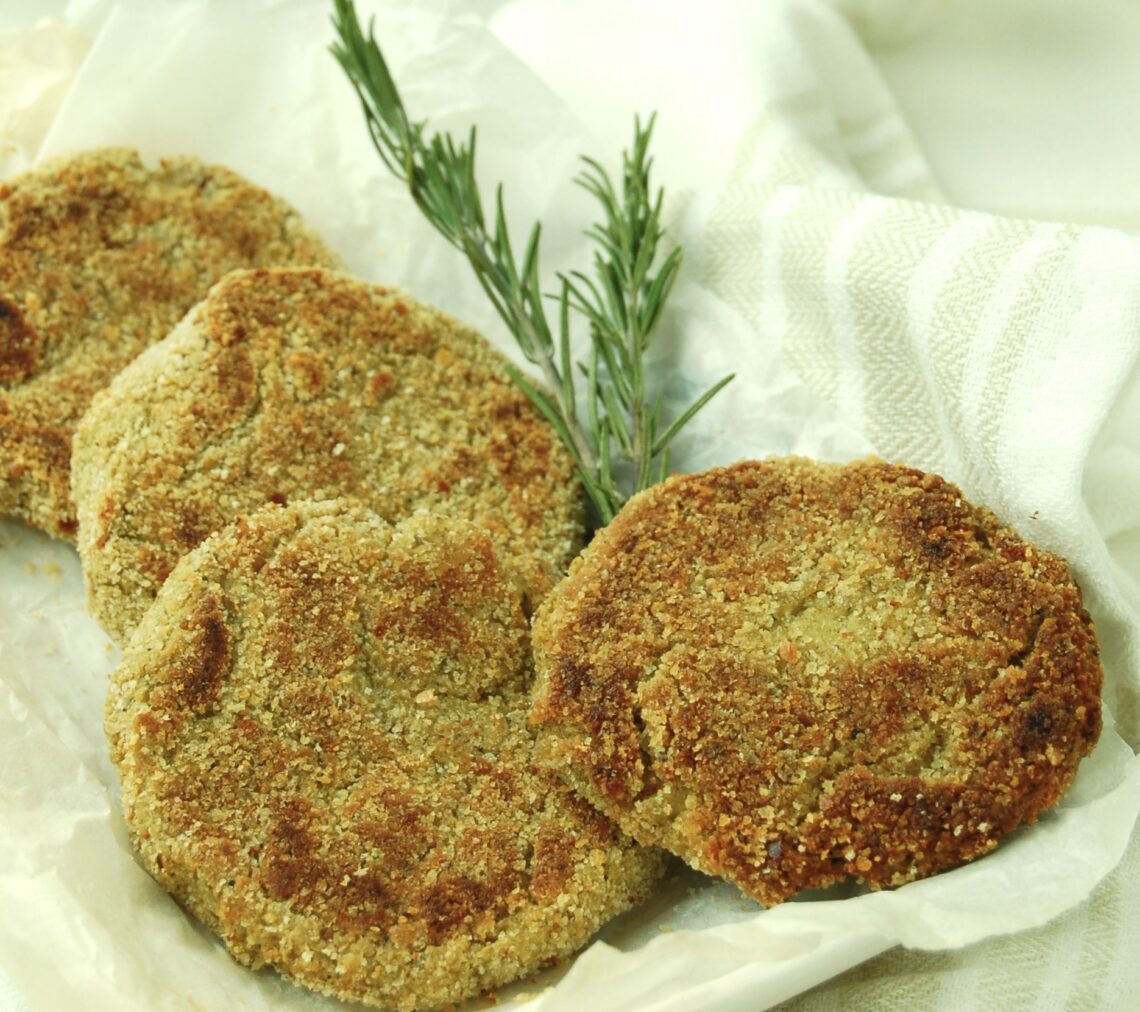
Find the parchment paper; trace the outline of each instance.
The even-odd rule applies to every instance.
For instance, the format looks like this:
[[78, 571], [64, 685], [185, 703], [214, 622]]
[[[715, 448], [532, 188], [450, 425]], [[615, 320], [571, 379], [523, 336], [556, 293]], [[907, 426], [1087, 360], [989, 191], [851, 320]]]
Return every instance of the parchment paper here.
[[[327, 4], [252, 0], [242, 3], [79, 3], [66, 10], [71, 25], [42, 24], [25, 56], [57, 67], [20, 97], [8, 90], [1, 101], [6, 170], [76, 148], [114, 144], [136, 145], [146, 157], [185, 152], [225, 163], [293, 201], [362, 277], [395, 284], [466, 319], [517, 360], [513, 346], [460, 257], [426, 226], [370, 147], [354, 96], [327, 52]], [[73, 550], [16, 524], [0, 524], [0, 967], [31, 1008], [198, 1009], [332, 1008], [338, 1004], [234, 964], [217, 941], [182, 913], [133, 860], [116, 804], [116, 784], [101, 730], [104, 682], [118, 655], [86, 611], [80, 568]], [[841, 887], [764, 912], [732, 888], [687, 871], [678, 871], [645, 908], [615, 923], [572, 965], [503, 993], [532, 1009], [754, 1009], [779, 1001], [893, 944], [946, 948], [1042, 923], [1081, 900], [1120, 857], [1140, 804], [1140, 765], [1107, 716], [1103, 738], [1062, 803], [980, 862], [892, 892], [866, 895]], [[455, 132], [479, 123], [481, 180], [505, 182], [510, 216], [522, 230], [537, 216], [545, 221], [545, 262], [550, 271], [588, 265], [587, 246], [578, 232], [594, 213], [587, 198], [569, 183], [584, 152], [614, 165], [622, 137], [594, 137], [487, 29], [480, 17], [431, 4], [379, 10], [376, 24], [412, 112]], [[740, 377], [698, 420], [676, 448], [679, 471], [787, 451], [843, 460], [867, 451], [866, 441], [807, 392], [779, 357], [729, 306], [682, 276], [653, 360], [675, 406], [731, 369]], [[26, 32], [0, 36], [4, 54], [30, 43]], [[44, 88], [67, 92], [59, 109]]]

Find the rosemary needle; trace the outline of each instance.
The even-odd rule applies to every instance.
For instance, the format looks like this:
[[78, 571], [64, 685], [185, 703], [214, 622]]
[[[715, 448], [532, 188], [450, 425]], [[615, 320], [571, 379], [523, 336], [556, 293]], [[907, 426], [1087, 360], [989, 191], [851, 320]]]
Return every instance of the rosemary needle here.
[[[427, 134], [427, 123], [410, 120], [370, 25], [366, 36], [351, 0], [334, 0], [333, 22], [338, 38], [331, 48], [358, 95], [374, 146], [388, 169], [406, 184], [412, 197], [428, 221], [468, 259], [480, 283], [527, 359], [542, 371], [545, 389], [509, 365], [510, 376], [557, 432], [569, 450], [592, 507], [596, 526], [607, 525], [630, 495], [657, 482], [668, 473], [670, 442], [701, 408], [733, 377], [729, 375], [712, 386], [667, 426], [662, 423], [662, 394], [651, 395], [646, 386], [645, 355], [682, 261], [680, 248], [674, 247], [655, 269], [663, 229], [660, 222], [663, 193], [650, 187], [652, 116], [644, 126], [636, 119], [632, 147], [624, 153], [619, 187], [596, 160], [584, 157], [585, 169], [575, 180], [601, 204], [602, 220], [586, 230], [596, 246], [591, 275], [578, 270], [559, 277], [559, 292], [550, 297], [541, 290], [539, 260], [541, 223], [533, 224], [520, 258], [516, 253], [507, 228], [501, 184], [496, 192], [492, 221], [487, 220], [475, 175], [476, 131], [472, 129], [466, 143], [440, 133]], [[581, 423], [570, 346], [571, 312], [587, 319], [591, 341], [587, 362], [578, 364], [586, 424]], [[554, 325], [547, 317], [546, 304], [553, 299], [559, 309]]]

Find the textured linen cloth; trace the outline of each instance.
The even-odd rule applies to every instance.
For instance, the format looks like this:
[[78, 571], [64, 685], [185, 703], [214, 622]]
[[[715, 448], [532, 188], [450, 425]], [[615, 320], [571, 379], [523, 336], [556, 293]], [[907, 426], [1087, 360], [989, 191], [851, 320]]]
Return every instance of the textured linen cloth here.
[[[1140, 380], [1140, 245], [1118, 230], [1004, 218], [952, 206], [868, 52], [867, 44], [902, 45], [936, 24], [947, 3], [784, 0], [708, 3], [524, 2], [478, 5], [478, 14], [446, 4], [417, 26], [439, 57], [419, 78], [414, 58], [404, 78], [428, 112], [447, 102], [439, 66], [475, 67], [478, 94], [512, 108], [525, 91], [553, 136], [584, 127], [566, 143], [610, 153], [627, 140], [630, 113], [658, 109], [657, 176], [671, 191], [670, 226], [686, 247], [685, 282], [675, 295], [680, 370], [700, 387], [731, 365], [740, 377], [711, 407], [684, 455], [688, 467], [720, 462], [726, 447], [754, 429], [754, 453], [806, 451], [839, 458], [866, 451], [943, 473], [1035, 541], [1070, 558], [1096, 615], [1110, 679], [1106, 695], [1117, 727], [1134, 749], [1140, 738], [1137, 698], [1140, 543]], [[0, 37], [0, 174], [15, 171], [66, 143], [132, 142], [136, 128], [162, 151], [195, 137], [196, 96], [234, 72], [199, 73], [213, 55], [249, 63], [249, 82], [274, 81], [274, 67], [235, 31], [310, 24], [314, 33], [277, 53], [320, 103], [300, 110], [272, 101], [221, 120], [202, 155], [224, 159], [274, 185], [264, 170], [283, 161], [261, 149], [301, 118], [312, 136], [332, 124], [331, 141], [290, 151], [299, 171], [281, 189], [343, 246], [377, 230], [376, 217], [337, 218], [337, 203], [371, 187], [378, 174], [370, 151], [337, 179], [320, 174], [335, 161], [327, 147], [361, 132], [357, 113], [316, 51], [326, 10], [309, 19], [304, 3], [145, 5], [87, 1], [44, 5], [67, 19]], [[753, 1008], [791, 994], [901, 938], [921, 946], [956, 945], [991, 933], [984, 916], [970, 918], [994, 868], [1014, 864], [1024, 837], [964, 872], [961, 909], [923, 921], [921, 898], [902, 906], [902, 893], [782, 907], [682, 943], [646, 972], [620, 977], [624, 953], [598, 946], [576, 962], [566, 981], [599, 975], [592, 1008]], [[1126, 1008], [1140, 933], [1140, 853], [1134, 839], [1124, 863], [1082, 903], [1049, 925], [939, 953], [895, 950], [792, 1002], [803, 1008]], [[216, 973], [219, 989], [254, 980], [216, 958], [215, 946], [152, 896], [151, 883], [118, 855], [102, 828], [110, 808], [97, 781], [100, 755], [74, 770], [67, 735], [46, 760], [58, 761], [58, 784], [73, 776], [76, 810], [90, 804], [86, 847], [66, 850], [76, 826], [60, 822], [60, 853], [121, 871], [112, 881], [134, 920], [124, 939], [120, 924], [75, 920], [74, 939], [60, 937], [61, 951], [86, 951], [106, 968], [108, 994], [146, 965], [153, 939], [170, 937], [178, 954], [154, 985], [156, 1001]], [[407, 250], [387, 250], [384, 270], [414, 288], [431, 241], [415, 228], [398, 188], [369, 211], [408, 230]], [[250, 1007], [276, 1007], [298, 996], [262, 975]], [[1075, 874], [1081, 870], [1081, 842], [1068, 819], [1035, 826], [1071, 846]], [[450, 309], [470, 316], [479, 293], [457, 268]], [[1102, 864], [1124, 850], [1120, 827], [1088, 843]], [[545, 175], [521, 158], [537, 206], [553, 192]], [[44, 881], [63, 897], [83, 876], [63, 866]], [[1095, 795], [1134, 817], [1137, 792]], [[528, 75], [506, 65], [491, 36], [531, 69]], [[581, 1007], [551, 991], [532, 1008]], [[91, 93], [91, 82], [114, 82], [139, 94]], [[811, 949], [825, 906], [836, 927]], [[0, 979], [0, 1009], [20, 1003]], [[941, 887], [933, 880], [906, 893], [920, 898]], [[74, 965], [77, 995], [93, 983]], [[1051, 890], [1046, 881], [1031, 899], [1039, 905]], [[154, 85], [138, 68], [166, 75]], [[27, 959], [42, 958], [27, 939]]]

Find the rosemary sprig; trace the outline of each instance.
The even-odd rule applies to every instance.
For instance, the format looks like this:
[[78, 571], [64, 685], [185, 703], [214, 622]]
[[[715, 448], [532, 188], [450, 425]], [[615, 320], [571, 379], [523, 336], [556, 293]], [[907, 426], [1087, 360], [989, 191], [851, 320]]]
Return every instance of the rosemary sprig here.
[[[663, 192], [650, 189], [652, 116], [644, 127], [636, 120], [632, 149], [624, 154], [620, 191], [599, 163], [585, 157], [586, 170], [575, 180], [600, 202], [604, 219], [586, 232], [597, 242], [592, 277], [578, 270], [560, 277], [559, 293], [547, 297], [540, 287], [539, 250], [542, 224], [534, 223], [520, 259], [516, 256], [507, 227], [501, 183], [496, 192], [493, 222], [488, 226], [475, 174], [476, 133], [473, 128], [466, 143], [455, 141], [449, 134], [426, 134], [427, 122], [410, 120], [370, 26], [365, 36], [351, 0], [334, 0], [333, 22], [338, 38], [331, 49], [358, 94], [373, 143], [387, 168], [407, 185], [412, 198], [430, 223], [468, 259], [480, 283], [526, 357], [541, 370], [547, 389], [530, 381], [518, 369], [508, 366], [512, 379], [553, 426], [569, 450], [600, 526], [609, 523], [628, 496], [622, 488], [636, 492], [662, 479], [668, 472], [669, 445], [680, 430], [733, 376], [718, 381], [668, 426], [662, 425], [662, 396], [649, 398], [643, 360], [680, 266], [681, 250], [675, 247], [654, 274], [654, 263], [663, 232], [660, 222]], [[571, 309], [588, 320], [591, 340], [587, 362], [578, 366], [584, 378], [586, 426], [581, 425], [570, 349]], [[559, 304], [556, 325], [548, 321], [545, 304], [551, 298]]]

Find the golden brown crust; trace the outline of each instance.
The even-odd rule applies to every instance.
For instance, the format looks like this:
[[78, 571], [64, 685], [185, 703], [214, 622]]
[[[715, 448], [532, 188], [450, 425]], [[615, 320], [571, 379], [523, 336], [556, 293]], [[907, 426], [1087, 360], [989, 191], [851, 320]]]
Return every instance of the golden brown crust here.
[[69, 495], [69, 462], [73, 429], [95, 393], [146, 346], [158, 340], [230, 269], [282, 263], [335, 265], [338, 260], [285, 203], [227, 169], [184, 157], [165, 159], [153, 168], [144, 166], [134, 150], [104, 148], [59, 160], [0, 185], [0, 514], [16, 515], [58, 537], [74, 538], [76, 522]]
[[854, 875], [876, 888], [898, 885], [978, 856], [1059, 798], [1099, 735], [1101, 670], [1091, 621], [1063, 561], [1029, 545], [939, 477], [872, 460], [841, 467], [792, 458], [746, 463], [670, 480], [634, 498], [584, 552], [535, 617], [536, 681], [532, 718], [545, 729], [547, 757], [585, 796], [642, 842], [661, 844], [703, 870], [729, 878], [765, 904]]
[[230, 274], [166, 339], [131, 364], [95, 402], [77, 431], [74, 453], [74, 493], [80, 519], [79, 546], [96, 616], [116, 639], [125, 639], [180, 556], [241, 511], [296, 498], [347, 496], [358, 499], [389, 520], [422, 508], [440, 509], [483, 526], [535, 599], [543, 595], [581, 544], [583, 505], [568, 453], [504, 372], [502, 357], [480, 336], [404, 295], [330, 271], [282, 268]]
[[111, 680], [106, 724], [132, 836], [151, 874], [224, 939], [237, 959], [252, 966], [269, 963], [300, 984], [340, 997], [405, 1008], [438, 1006], [501, 985], [581, 946], [600, 924], [642, 896], [660, 870], [660, 854], [637, 846], [533, 760], [534, 736], [526, 724], [530, 657], [526, 616], [483, 531], [469, 524], [421, 512], [392, 527], [359, 507], [333, 502], [267, 508], [219, 532], [181, 562], [133, 638]]

